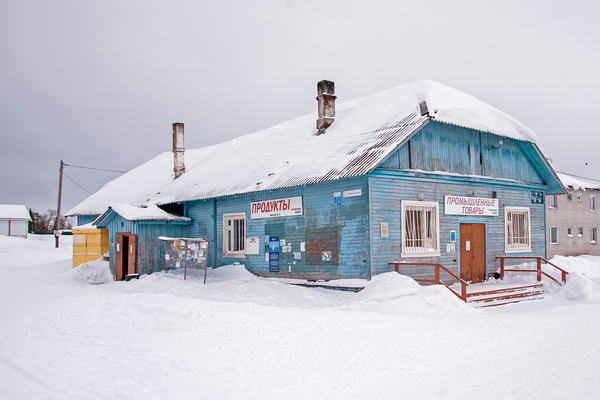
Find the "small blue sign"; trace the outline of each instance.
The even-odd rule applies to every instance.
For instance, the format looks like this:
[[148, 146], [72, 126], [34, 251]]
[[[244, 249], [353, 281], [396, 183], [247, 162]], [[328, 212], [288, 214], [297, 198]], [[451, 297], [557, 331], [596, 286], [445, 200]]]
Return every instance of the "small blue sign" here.
[[280, 269], [279, 254], [280, 244], [279, 237], [269, 237], [269, 273], [278, 273]]
[[274, 273], [278, 273], [279, 271], [279, 264], [280, 266], [279, 259], [279, 253], [269, 253], [269, 272]]
[[339, 207], [340, 205], [341, 207], [341, 192], [335, 192], [334, 195], [334, 204]]

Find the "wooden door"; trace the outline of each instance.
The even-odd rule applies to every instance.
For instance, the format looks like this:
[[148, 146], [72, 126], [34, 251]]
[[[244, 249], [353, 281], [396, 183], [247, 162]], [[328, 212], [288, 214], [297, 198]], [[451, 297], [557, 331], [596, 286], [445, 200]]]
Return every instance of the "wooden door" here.
[[116, 233], [116, 247], [115, 251], [116, 255], [115, 264], [116, 281], [123, 281], [126, 275], [136, 273], [136, 256], [137, 252], [136, 245], [136, 235], [129, 233]]
[[121, 281], [124, 279], [123, 270], [123, 247], [124, 237], [123, 239], [124, 233], [116, 233], [116, 245], [115, 252], [116, 256], [115, 261], [115, 273], [117, 281]]
[[485, 281], [486, 277], [486, 249], [485, 224], [460, 224], [460, 277], [468, 282], [476, 283]]
[[136, 235], [132, 234], [129, 234], [129, 247], [128, 252], [129, 250], [128, 257], [128, 269], [127, 274], [134, 274], [137, 272], [136, 269], [136, 253], [137, 255], [136, 246]]

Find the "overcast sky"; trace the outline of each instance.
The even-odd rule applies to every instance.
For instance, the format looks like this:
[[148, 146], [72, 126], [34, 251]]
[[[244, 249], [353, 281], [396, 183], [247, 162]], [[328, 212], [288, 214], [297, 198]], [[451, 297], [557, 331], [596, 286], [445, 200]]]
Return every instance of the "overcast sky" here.
[[[171, 148], [172, 122], [185, 122], [185, 147], [195, 148], [218, 143], [316, 111], [316, 83], [322, 79], [334, 80], [339, 103], [421, 79], [434, 80], [472, 95], [516, 118], [539, 135], [538, 145], [557, 170], [600, 180], [600, 135], [598, 129], [600, 101], [599, 1], [423, 1], [277, 0], [265, 1], [50, 1], [0, 0], [0, 203], [23, 204], [39, 211], [56, 208], [60, 159], [71, 165], [126, 171]], [[93, 193], [119, 174], [65, 167], [62, 211], [66, 212], [89, 195], [83, 188]]]

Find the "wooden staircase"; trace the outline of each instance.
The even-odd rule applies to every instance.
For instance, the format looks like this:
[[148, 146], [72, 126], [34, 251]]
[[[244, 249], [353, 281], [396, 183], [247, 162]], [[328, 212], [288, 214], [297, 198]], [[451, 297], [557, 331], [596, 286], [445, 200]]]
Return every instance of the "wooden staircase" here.
[[[558, 267], [542, 257], [534, 256], [496, 256], [500, 261], [500, 276], [503, 281], [506, 272], [535, 273], [537, 277], [537, 284], [526, 285], [522, 286], [501, 285], [499, 289], [477, 291], [477, 284], [470, 284], [442, 265], [438, 263], [418, 263], [399, 261], [393, 261], [388, 263], [394, 266], [396, 272], [400, 273], [400, 268], [407, 265], [416, 266], [425, 266], [434, 267], [434, 279], [415, 279], [418, 283], [438, 284], [446, 286], [453, 293], [462, 300], [478, 307], [487, 307], [519, 302], [519, 301], [541, 299], [546, 292], [541, 282], [543, 276], [561, 285], [566, 283], [568, 272]], [[536, 269], [512, 269], [505, 268], [505, 259], [536, 259]], [[560, 280], [556, 279], [546, 272], [542, 271], [542, 262], [560, 272], [561, 276]], [[457, 282], [456, 286], [450, 286], [441, 279], [442, 272]]]
[[[502, 305], [528, 300], [535, 300], [543, 298], [543, 294], [546, 293], [542, 284], [531, 284], [533, 285], [506, 287], [499, 289], [468, 293], [466, 297], [466, 302], [474, 305], [474, 306], [479, 308]], [[471, 285], [471, 289], [475, 290], [476, 285]]]

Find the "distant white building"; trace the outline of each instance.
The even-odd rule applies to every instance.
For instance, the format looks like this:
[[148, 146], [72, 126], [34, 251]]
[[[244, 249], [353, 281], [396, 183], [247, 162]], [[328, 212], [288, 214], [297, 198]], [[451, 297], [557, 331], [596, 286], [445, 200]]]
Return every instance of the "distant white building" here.
[[27, 208], [23, 205], [6, 205], [0, 204], [0, 235], [9, 236], [16, 236], [27, 237], [28, 229], [28, 225], [31, 220], [30, 214]]
[[546, 204], [547, 210], [547, 257], [550, 258], [556, 255], [570, 256], [587, 255], [600, 255], [600, 247], [598, 243], [598, 230], [600, 226], [600, 215], [597, 202], [600, 198], [600, 183], [581, 179], [561, 173], [556, 173], [569, 193], [558, 195], [548, 195]]

